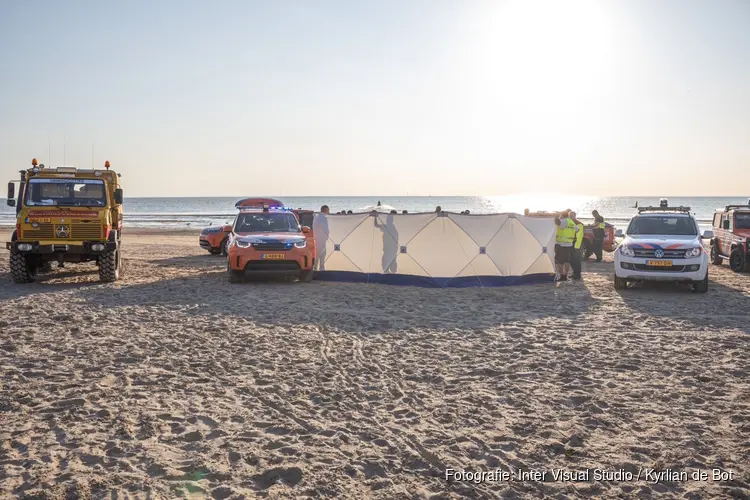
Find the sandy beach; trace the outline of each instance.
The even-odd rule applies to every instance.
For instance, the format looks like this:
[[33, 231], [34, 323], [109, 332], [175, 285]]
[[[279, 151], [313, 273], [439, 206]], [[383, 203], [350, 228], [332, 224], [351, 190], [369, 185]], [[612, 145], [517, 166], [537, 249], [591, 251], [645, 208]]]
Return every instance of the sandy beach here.
[[[281, 281], [228, 284], [223, 259], [199, 249], [196, 232], [132, 231], [124, 236], [124, 275], [116, 284], [99, 284], [94, 264], [65, 266], [28, 285], [14, 285], [8, 273], [8, 251], [0, 249], [0, 497], [42, 498], [323, 498], [535, 498], [663, 496], [678, 498], [749, 497], [750, 486], [750, 276], [711, 265], [709, 293], [700, 295], [671, 285], [646, 286], [617, 293], [612, 286], [612, 260], [584, 265], [584, 282], [481, 289], [433, 289], [326, 282], [300, 283]], [[544, 480], [446, 481], [446, 471], [546, 471]], [[640, 480], [615, 478], [577, 482], [554, 480], [552, 470], [587, 471], [640, 475]], [[647, 480], [647, 470], [682, 472], [708, 471], [708, 480]], [[731, 479], [713, 481], [713, 468], [733, 473]]]

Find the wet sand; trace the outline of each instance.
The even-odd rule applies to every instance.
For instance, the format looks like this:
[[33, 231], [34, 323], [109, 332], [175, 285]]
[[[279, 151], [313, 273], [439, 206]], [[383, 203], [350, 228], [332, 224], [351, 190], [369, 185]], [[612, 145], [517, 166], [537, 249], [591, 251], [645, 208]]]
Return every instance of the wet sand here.
[[[747, 497], [750, 492], [750, 276], [712, 265], [709, 293], [702, 295], [669, 285], [642, 287], [617, 293], [612, 287], [612, 262], [584, 265], [584, 282], [487, 289], [432, 289], [339, 283], [251, 282], [232, 286], [226, 280], [225, 261], [198, 248], [197, 233], [140, 230], [125, 234], [123, 280], [100, 285], [94, 265], [68, 265], [28, 285], [14, 285], [9, 278], [7, 250], [0, 253], [0, 497], [77, 498], [269, 497], [404, 498], [619, 497], [662, 494], [676, 498]], [[574, 483], [552, 480], [552, 469], [638, 472], [649, 469], [691, 472], [716, 468], [734, 472], [732, 481], [651, 481], [605, 480]], [[546, 481], [461, 482], [445, 480], [446, 469], [473, 471], [501, 469], [547, 471]]]

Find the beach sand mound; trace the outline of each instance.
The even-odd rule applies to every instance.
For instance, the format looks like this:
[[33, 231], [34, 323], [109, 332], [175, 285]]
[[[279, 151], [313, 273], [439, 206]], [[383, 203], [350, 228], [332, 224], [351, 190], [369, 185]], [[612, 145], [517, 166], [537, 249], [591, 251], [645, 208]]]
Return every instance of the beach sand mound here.
[[[123, 281], [101, 285], [93, 266], [67, 266], [26, 287], [10, 283], [6, 251], [0, 257], [0, 497], [58, 498], [291, 497], [382, 498], [609, 497], [662, 495], [678, 498], [749, 496], [750, 430], [750, 277], [713, 266], [709, 294], [694, 294], [668, 285], [616, 292], [612, 288], [611, 263], [586, 264], [585, 282], [489, 289], [427, 289], [339, 283], [252, 282], [231, 286], [226, 281], [224, 260], [199, 250], [195, 235], [150, 234], [126, 238]], [[732, 481], [553, 481], [552, 469], [637, 472], [642, 469], [686, 471], [717, 468], [735, 472]], [[498, 469], [547, 471], [546, 480], [489, 482], [446, 481], [445, 470], [476, 471]]]

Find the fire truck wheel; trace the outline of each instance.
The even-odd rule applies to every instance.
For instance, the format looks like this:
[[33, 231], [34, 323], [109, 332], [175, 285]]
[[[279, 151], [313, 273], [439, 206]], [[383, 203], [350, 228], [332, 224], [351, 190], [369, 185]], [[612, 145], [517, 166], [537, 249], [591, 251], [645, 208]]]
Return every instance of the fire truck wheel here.
[[113, 282], [120, 278], [120, 267], [119, 245], [118, 249], [104, 252], [99, 259], [99, 271], [100, 281], [107, 282]]
[[718, 242], [714, 241], [713, 245], [711, 245], [711, 251], [710, 253], [711, 263], [715, 265], [721, 265], [722, 263], [722, 259], [720, 253], [719, 255], [718, 246]]
[[10, 266], [12, 278], [15, 283], [28, 283], [33, 282], [36, 274], [36, 265], [23, 254], [16, 252], [11, 252], [10, 257]]
[[746, 264], [745, 260], [745, 256], [738, 247], [731, 251], [729, 261], [731, 269], [736, 272], [742, 272]]

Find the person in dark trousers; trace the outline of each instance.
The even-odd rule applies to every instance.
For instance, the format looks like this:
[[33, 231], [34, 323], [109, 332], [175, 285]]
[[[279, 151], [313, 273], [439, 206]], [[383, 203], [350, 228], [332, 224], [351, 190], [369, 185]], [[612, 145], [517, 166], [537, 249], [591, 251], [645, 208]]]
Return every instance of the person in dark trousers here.
[[599, 214], [597, 210], [591, 211], [594, 219], [593, 230], [594, 237], [591, 245], [587, 245], [585, 257], [587, 259], [594, 253], [596, 257], [596, 262], [601, 262], [603, 257], [602, 254], [603, 241], [605, 236], [605, 229], [606, 225], [603, 217]]
[[577, 218], [575, 212], [571, 211], [569, 213], [569, 218], [573, 220], [577, 228], [575, 235], [574, 245], [570, 250], [570, 263], [572, 270], [572, 279], [577, 281], [581, 279], [581, 265], [582, 267], [581, 248], [584, 237], [584, 225]]

